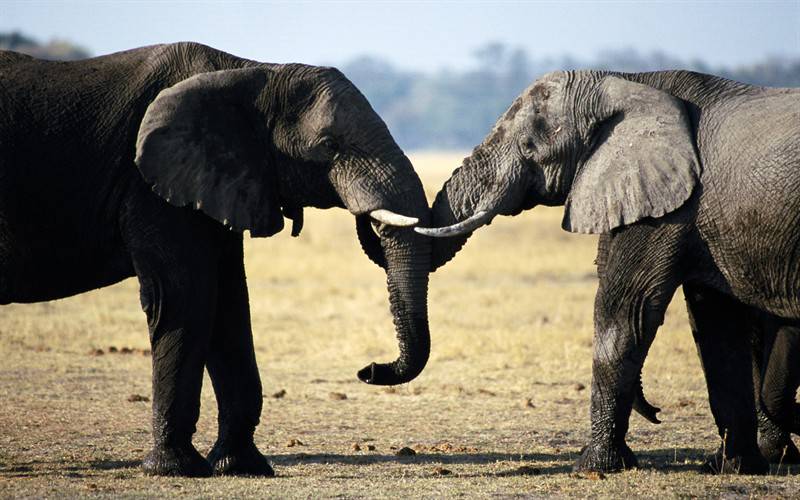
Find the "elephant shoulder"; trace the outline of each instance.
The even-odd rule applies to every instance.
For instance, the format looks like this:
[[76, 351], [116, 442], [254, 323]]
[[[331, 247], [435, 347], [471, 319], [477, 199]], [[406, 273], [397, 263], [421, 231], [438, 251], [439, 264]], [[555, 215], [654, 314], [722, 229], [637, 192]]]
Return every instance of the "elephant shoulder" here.
[[32, 56], [8, 50], [0, 50], [0, 69], [6, 69], [11, 66], [23, 62], [27, 62], [35, 60]]
[[148, 58], [148, 62], [151, 67], [165, 70], [181, 79], [201, 73], [252, 66], [260, 63], [245, 59], [197, 42], [186, 41], [157, 45], [149, 47], [150, 51]]

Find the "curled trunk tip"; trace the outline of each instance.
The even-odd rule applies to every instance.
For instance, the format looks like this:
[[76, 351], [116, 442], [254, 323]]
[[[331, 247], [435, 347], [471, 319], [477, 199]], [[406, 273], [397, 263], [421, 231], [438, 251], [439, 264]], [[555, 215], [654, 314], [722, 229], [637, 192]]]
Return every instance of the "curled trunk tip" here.
[[411, 381], [421, 373], [426, 365], [427, 359], [425, 361], [406, 369], [399, 368], [397, 362], [382, 364], [374, 362], [362, 369], [357, 374], [358, 378], [363, 382], [372, 385], [397, 385], [407, 383]]
[[417, 318], [409, 324], [398, 327], [398, 338], [400, 345], [400, 355], [396, 360], [389, 363], [372, 363], [357, 372], [357, 377], [363, 382], [373, 385], [397, 385], [410, 382], [422, 372], [426, 365], [430, 355], [430, 338], [427, 318]]

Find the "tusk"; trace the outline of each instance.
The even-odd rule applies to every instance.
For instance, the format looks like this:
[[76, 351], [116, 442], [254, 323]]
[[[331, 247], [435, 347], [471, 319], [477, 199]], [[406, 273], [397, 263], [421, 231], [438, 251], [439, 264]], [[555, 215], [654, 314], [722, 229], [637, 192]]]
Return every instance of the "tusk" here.
[[419, 233], [427, 236], [436, 237], [449, 237], [471, 232], [489, 222], [493, 214], [486, 211], [478, 211], [466, 220], [449, 226], [438, 228], [431, 228], [415, 227], [414, 230]]
[[419, 219], [414, 217], [410, 217], [398, 214], [385, 209], [377, 209], [379, 210], [374, 210], [369, 213], [370, 216], [377, 221], [387, 225], [405, 227], [416, 225], [419, 221]]

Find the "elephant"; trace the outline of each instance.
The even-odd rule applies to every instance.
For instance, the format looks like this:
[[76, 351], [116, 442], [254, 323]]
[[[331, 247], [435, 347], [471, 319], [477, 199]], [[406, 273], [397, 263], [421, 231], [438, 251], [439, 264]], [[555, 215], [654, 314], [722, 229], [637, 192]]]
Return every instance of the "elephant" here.
[[[717, 293], [790, 322], [800, 318], [800, 167], [800, 89], [757, 87], [691, 71], [666, 71], [639, 73], [584, 70], [547, 73], [524, 90], [441, 188], [431, 208], [433, 227], [415, 227], [416, 231], [435, 237], [431, 265], [434, 270], [453, 258], [473, 231], [500, 215], [514, 215], [538, 205], [564, 206], [562, 227], [569, 232], [599, 234], [597, 262], [599, 283], [595, 300], [590, 440], [573, 467], [577, 470], [617, 471], [638, 465], [635, 455], [625, 442], [638, 374], [675, 290], [682, 284], [692, 315], [702, 310], [700, 296]], [[766, 473], [769, 465], [758, 449], [750, 338], [744, 331], [699, 328], [695, 338], [706, 378], [711, 407], [722, 445], [707, 467], [746, 473]]]
[[758, 424], [758, 443], [761, 454], [772, 463], [800, 463], [800, 452], [791, 440], [790, 434], [800, 435], [800, 406], [795, 401], [797, 390], [800, 385], [800, 322], [783, 319], [744, 305], [721, 293], [709, 290], [702, 293], [695, 291], [691, 297], [685, 293], [687, 302], [696, 304], [690, 308], [690, 323], [695, 339], [707, 332], [739, 332], [752, 338], [752, 366]]
[[[722, 331], [741, 331], [740, 335], [750, 335], [752, 344], [754, 393], [758, 423], [758, 445], [762, 455], [772, 463], [781, 464], [800, 464], [800, 452], [791, 440], [791, 434], [800, 435], [800, 407], [795, 399], [800, 380], [800, 328], [791, 322], [748, 307], [722, 294], [707, 290], [702, 294], [697, 294], [691, 299], [703, 305], [690, 310], [689, 318], [693, 336], [697, 338], [707, 332]], [[643, 394], [640, 380], [638, 391], [634, 398], [633, 409], [653, 423], [660, 423], [656, 414], [661, 410], [649, 404]]]
[[[48, 62], [11, 52], [0, 52], [0, 304], [48, 301], [103, 287], [133, 276], [139, 278], [141, 306], [147, 317], [152, 355], [152, 411], [153, 447], [143, 460], [144, 472], [155, 475], [207, 476], [213, 474], [274, 475], [274, 470], [252, 441], [262, 408], [262, 391], [254, 351], [243, 257], [243, 231], [254, 237], [270, 237], [283, 229], [285, 217], [292, 220], [292, 235], [298, 236], [303, 224], [303, 206], [345, 208], [355, 216], [358, 237], [368, 258], [385, 269], [400, 356], [392, 363], [373, 363], [357, 373], [362, 381], [378, 385], [407, 383], [421, 372], [429, 358], [430, 340], [427, 315], [427, 292], [431, 239], [418, 235], [408, 226], [429, 221], [430, 211], [419, 177], [383, 122], [360, 92], [338, 69], [297, 64], [271, 64], [243, 59], [197, 43], [185, 42], [140, 48], [75, 62]], [[209, 373], [218, 404], [218, 437], [206, 459], [191, 444], [198, 416], [204, 367]]]
[[756, 331], [753, 341], [754, 351], [753, 375], [755, 384], [758, 422], [758, 443], [761, 454], [772, 463], [785, 464], [800, 464], [800, 451], [792, 441], [791, 434], [800, 436], [800, 406], [795, 399], [800, 385], [800, 326], [793, 324]]

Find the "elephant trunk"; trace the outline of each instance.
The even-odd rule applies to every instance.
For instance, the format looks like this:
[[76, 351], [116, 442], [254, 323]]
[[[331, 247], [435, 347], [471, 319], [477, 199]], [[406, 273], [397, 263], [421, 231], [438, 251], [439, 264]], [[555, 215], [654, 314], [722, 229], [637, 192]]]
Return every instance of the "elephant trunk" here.
[[[474, 216], [476, 206], [474, 197], [469, 196], [479, 184], [471, 184], [471, 180], [467, 170], [463, 166], [456, 169], [436, 196], [431, 211], [431, 228], [444, 228], [453, 226]], [[473, 232], [470, 230], [444, 238], [432, 238], [431, 271], [434, 271], [451, 260], [455, 255], [465, 244]]]
[[359, 379], [366, 383], [377, 385], [395, 385], [409, 382], [422, 372], [428, 360], [430, 352], [430, 339], [427, 310], [428, 275], [430, 264], [430, 239], [415, 233], [409, 228], [391, 228], [384, 226], [380, 229], [381, 235], [380, 242], [385, 260], [390, 306], [399, 346], [400, 355], [394, 362], [381, 364], [373, 363], [358, 372]]
[[[427, 225], [430, 221], [430, 212], [422, 185], [410, 162], [393, 142], [375, 155], [388, 160], [377, 165], [365, 160], [360, 169], [368, 173], [369, 183], [354, 177], [343, 183], [341, 190], [346, 206], [355, 213], [358, 238], [364, 251], [371, 260], [385, 269], [391, 310], [399, 347], [399, 357], [391, 363], [373, 363], [358, 372], [358, 378], [366, 383], [377, 385], [394, 385], [410, 382], [424, 369], [430, 355], [430, 339], [427, 308], [428, 276], [430, 271], [431, 239], [415, 233], [412, 226], [418, 223]], [[374, 179], [384, 180], [377, 183]]]

